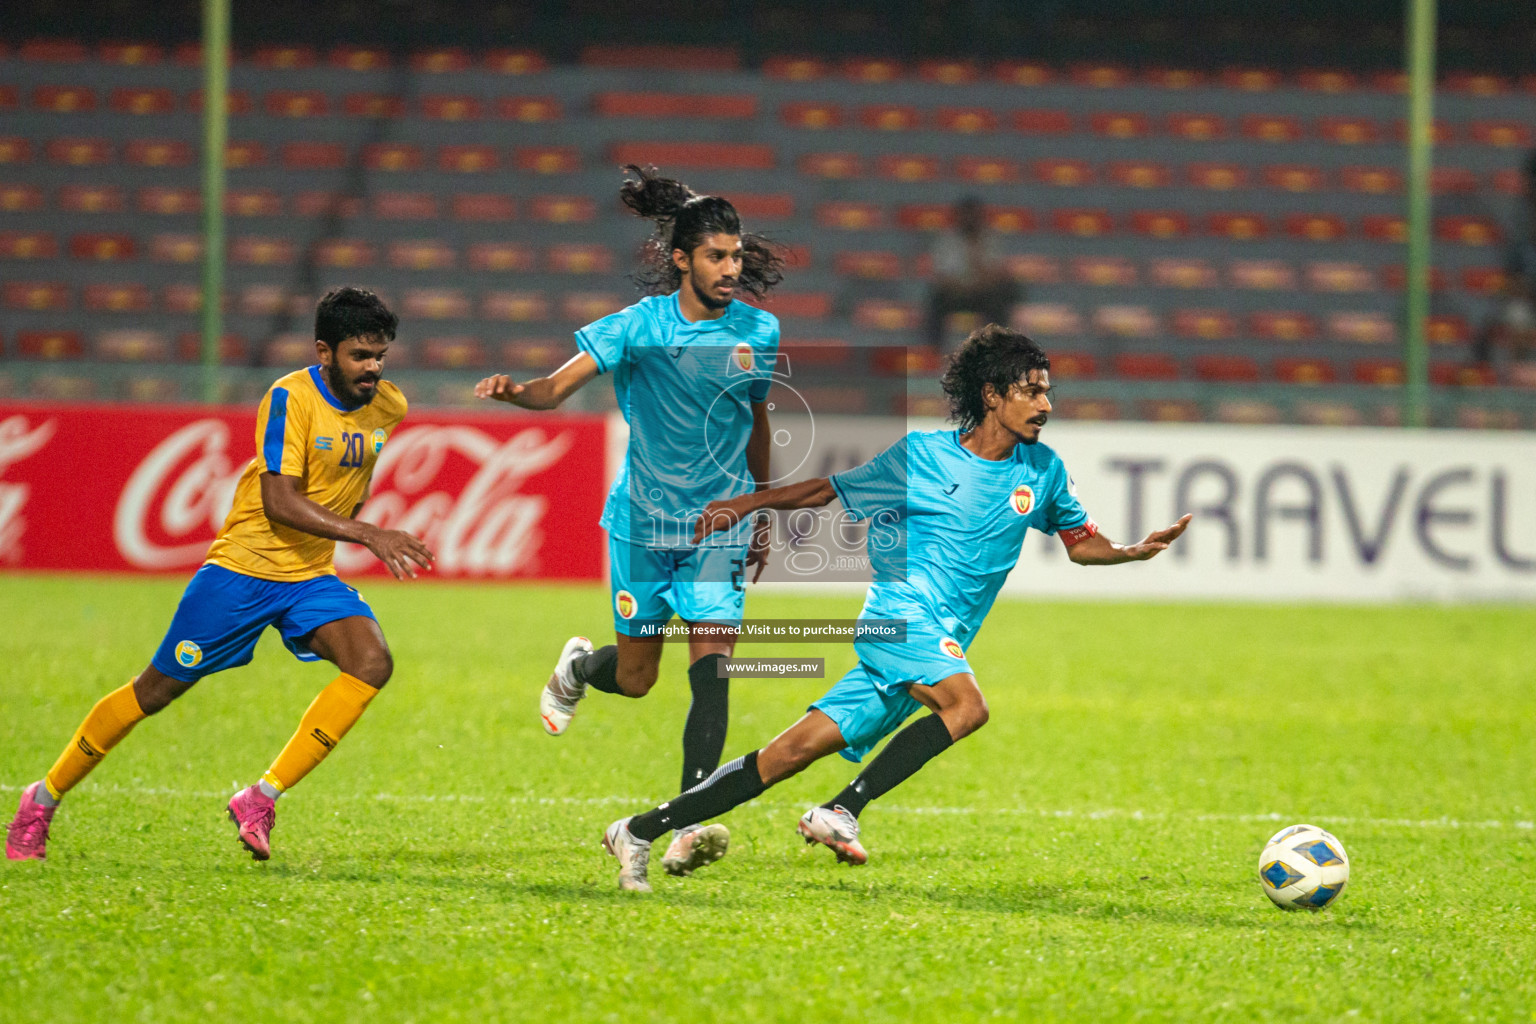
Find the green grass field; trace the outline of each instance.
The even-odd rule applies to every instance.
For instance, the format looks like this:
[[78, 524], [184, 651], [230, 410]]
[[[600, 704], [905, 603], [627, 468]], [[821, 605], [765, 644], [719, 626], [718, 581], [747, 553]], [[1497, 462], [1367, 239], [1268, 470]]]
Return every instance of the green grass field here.
[[[332, 758], [281, 802], [271, 862], [252, 863], [222, 815], [228, 793], [257, 779], [331, 672], [294, 661], [269, 632], [252, 666], [212, 678], [135, 732], [62, 806], [47, 863], [0, 863], [0, 1017], [9, 1020], [753, 1021], [1068, 1020], [1536, 1020], [1535, 608], [1385, 609], [1000, 603], [970, 654], [992, 705], [992, 722], [863, 814], [870, 865], [851, 870], [793, 835], [797, 815], [851, 779], [854, 767], [833, 757], [727, 817], [735, 842], [729, 858], [688, 881], [659, 876], [653, 896], [620, 893], [598, 839], [608, 822], [675, 792], [687, 691], [682, 652], [669, 652], [657, 690], [639, 703], [594, 694], [565, 738], [543, 735], [535, 698], [566, 635], [609, 636], [606, 591], [593, 588], [373, 584], [367, 591], [397, 654], [396, 677]], [[0, 578], [0, 794], [9, 816], [20, 787], [43, 773], [92, 701], [142, 667], [170, 617], [182, 583], [16, 576]], [[1274, 830], [1302, 820], [1335, 830], [1353, 859], [1352, 885], [1329, 911], [1286, 914], [1267, 903], [1254, 873], [1259, 848]], [[736, 682], [727, 758], [763, 744], [828, 686], [828, 681]], [[748, 612], [763, 617], [852, 616], [857, 598], [753, 597]], [[829, 676], [852, 665], [850, 648], [827, 647]], [[750, 653], [808, 655], [809, 647], [753, 647]]]

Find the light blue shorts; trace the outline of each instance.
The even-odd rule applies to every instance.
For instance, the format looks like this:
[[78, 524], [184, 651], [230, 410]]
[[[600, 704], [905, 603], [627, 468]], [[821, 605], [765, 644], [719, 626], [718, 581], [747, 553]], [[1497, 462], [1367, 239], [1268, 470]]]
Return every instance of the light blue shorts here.
[[672, 549], [651, 548], [610, 537], [609, 547], [612, 607], [616, 632], [633, 637], [653, 635], [675, 615], [687, 622], [707, 622], [739, 626], [743, 616], [746, 546], [708, 546]]

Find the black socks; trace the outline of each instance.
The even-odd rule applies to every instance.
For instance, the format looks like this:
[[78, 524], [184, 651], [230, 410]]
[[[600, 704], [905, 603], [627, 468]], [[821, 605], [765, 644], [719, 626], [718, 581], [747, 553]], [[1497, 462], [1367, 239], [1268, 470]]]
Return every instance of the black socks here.
[[757, 752], [754, 751], [719, 768], [701, 784], [653, 810], [630, 819], [629, 830], [638, 839], [649, 842], [654, 841], [669, 830], [685, 827], [717, 816], [758, 796], [767, 789], [757, 770]]
[[724, 654], [710, 654], [699, 659], [688, 670], [692, 698], [683, 733], [683, 765], [681, 791], [687, 791], [705, 780], [718, 766], [726, 737], [729, 713], [729, 680], [718, 676], [718, 665], [726, 659]]
[[577, 681], [593, 689], [614, 694], [621, 694], [616, 679], [618, 660], [617, 645], [608, 645], [590, 653], [572, 660], [572, 672]]
[[894, 788], [915, 773], [928, 761], [952, 745], [953, 741], [942, 719], [935, 712], [901, 730], [850, 785], [831, 801], [821, 806], [831, 809], [840, 805], [856, 818], [868, 803]]

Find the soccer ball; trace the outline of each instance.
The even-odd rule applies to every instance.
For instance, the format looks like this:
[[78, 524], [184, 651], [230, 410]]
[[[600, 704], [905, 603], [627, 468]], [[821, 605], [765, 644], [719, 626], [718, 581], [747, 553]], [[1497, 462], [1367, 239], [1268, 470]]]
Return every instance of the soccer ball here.
[[1282, 830], [1269, 839], [1259, 858], [1258, 872], [1266, 895], [1281, 909], [1302, 909], [1319, 910], [1331, 904], [1345, 888], [1349, 877], [1349, 860], [1341, 842], [1331, 833], [1312, 825], [1298, 824]]

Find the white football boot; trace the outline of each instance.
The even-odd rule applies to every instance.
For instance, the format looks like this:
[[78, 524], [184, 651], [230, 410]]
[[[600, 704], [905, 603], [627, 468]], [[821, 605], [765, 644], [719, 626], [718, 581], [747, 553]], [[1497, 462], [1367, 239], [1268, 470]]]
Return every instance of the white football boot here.
[[677, 831], [665, 852], [661, 862], [664, 869], [669, 875], [681, 877], [691, 875], [693, 871], [719, 860], [726, 854], [729, 844], [729, 830], [722, 824], [696, 825]]
[[585, 695], [586, 686], [575, 679], [571, 662], [578, 656], [593, 652], [591, 642], [585, 637], [577, 636], [569, 639], [564, 646], [548, 682], [541, 692], [539, 705], [543, 726], [546, 732], [554, 736], [560, 736], [568, 729], [576, 710], [576, 706]]
[[604, 834], [603, 845], [605, 851], [616, 858], [620, 864], [619, 884], [620, 890], [640, 892], [652, 892], [648, 880], [648, 864], [652, 843], [638, 839], [631, 834], [627, 825], [632, 818], [626, 817], [611, 824]]
[[797, 830], [807, 843], [821, 843], [834, 851], [839, 861], [855, 866], [864, 865], [868, 859], [868, 854], [859, 841], [859, 823], [853, 815], [840, 806], [830, 809], [817, 806], [807, 811], [798, 822]]

